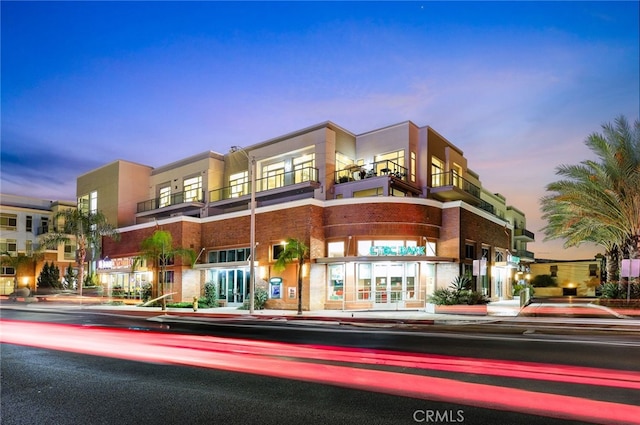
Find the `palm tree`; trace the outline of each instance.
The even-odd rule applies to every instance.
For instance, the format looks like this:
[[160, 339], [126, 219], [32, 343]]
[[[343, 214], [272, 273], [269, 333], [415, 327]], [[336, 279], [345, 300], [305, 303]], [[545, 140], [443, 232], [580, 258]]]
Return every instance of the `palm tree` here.
[[41, 238], [41, 246], [50, 249], [55, 249], [61, 244], [70, 242], [75, 240], [76, 246], [76, 261], [79, 267], [78, 276], [78, 285], [80, 298], [82, 296], [82, 289], [84, 282], [84, 267], [86, 258], [89, 251], [96, 256], [100, 255], [102, 236], [110, 237], [115, 240], [119, 239], [119, 232], [109, 224], [103, 213], [99, 211], [95, 213], [87, 212], [80, 209], [66, 209], [54, 214], [53, 221], [57, 223], [61, 223], [61, 227], [54, 228], [54, 231], [46, 234]]
[[296, 262], [298, 265], [297, 272], [298, 294], [298, 314], [302, 315], [302, 271], [305, 261], [309, 256], [309, 248], [300, 240], [292, 238], [288, 238], [284, 249], [278, 258], [274, 266], [277, 271], [283, 271], [288, 263]]
[[163, 230], [155, 230], [153, 234], [142, 241], [140, 246], [141, 254], [135, 259], [134, 264], [138, 263], [143, 259], [152, 263], [154, 268], [157, 271], [159, 294], [161, 298], [162, 311], [166, 311], [165, 283], [166, 273], [166, 267], [175, 256], [180, 256], [187, 261], [192, 268], [197, 257], [195, 251], [191, 249], [173, 246], [173, 239], [170, 232]]
[[607, 264], [616, 265], [608, 259], [621, 257], [637, 258], [640, 254], [640, 121], [636, 121], [631, 128], [626, 119], [622, 116], [615, 119], [615, 125], [607, 124], [603, 125], [603, 134], [593, 133], [584, 142], [596, 156], [598, 160], [586, 160], [577, 165], [560, 165], [556, 173], [566, 179], [549, 184], [546, 189], [553, 193], [541, 199], [543, 218], [549, 222], [543, 229], [546, 236], [544, 240], [557, 239], [565, 239], [565, 247], [577, 246], [584, 242], [591, 242], [604, 247], [606, 251]]
[[36, 256], [32, 255], [18, 254], [14, 255], [8, 251], [4, 251], [0, 253], [0, 264], [6, 267], [10, 267], [14, 269], [14, 294], [17, 294], [19, 287], [19, 277], [20, 269], [26, 266], [30, 265], [34, 265], [36, 261]]

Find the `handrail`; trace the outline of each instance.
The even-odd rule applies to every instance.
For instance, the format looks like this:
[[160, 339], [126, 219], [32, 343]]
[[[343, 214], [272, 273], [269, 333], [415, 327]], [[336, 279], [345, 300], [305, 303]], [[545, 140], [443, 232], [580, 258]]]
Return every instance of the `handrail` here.
[[[312, 167], [304, 167], [299, 169], [280, 173], [256, 179], [256, 193], [289, 186], [306, 182], [318, 182], [319, 169]], [[214, 189], [209, 192], [209, 202], [214, 202], [251, 195], [251, 182], [246, 182], [241, 184]]]
[[407, 168], [396, 163], [390, 160], [385, 160], [366, 165], [359, 166], [354, 164], [346, 169], [335, 171], [335, 183], [338, 184], [381, 176], [389, 176], [406, 181], [408, 172]]

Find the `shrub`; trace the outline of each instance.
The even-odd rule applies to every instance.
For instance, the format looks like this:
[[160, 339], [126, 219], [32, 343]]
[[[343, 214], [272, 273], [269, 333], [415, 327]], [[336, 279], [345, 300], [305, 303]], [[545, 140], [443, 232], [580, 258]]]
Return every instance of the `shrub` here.
[[634, 283], [630, 283], [631, 287], [628, 289], [627, 283], [607, 282], [599, 287], [601, 295], [600, 299], [601, 298], [610, 299], [626, 299], [629, 294], [631, 299], [640, 299], [640, 284]]
[[432, 295], [428, 297], [429, 302], [438, 305], [451, 305], [458, 304], [458, 298], [453, 290], [446, 288], [440, 288], [436, 289]]
[[541, 274], [543, 275], [536, 275], [531, 281], [531, 285], [534, 287], [556, 287], [557, 285], [555, 278], [550, 275], [546, 274]]
[[219, 307], [218, 298], [218, 288], [216, 283], [210, 281], [205, 283], [205, 290], [204, 299], [201, 301], [208, 307]]
[[[267, 290], [261, 287], [256, 287], [254, 295], [254, 308], [258, 310], [262, 310], [268, 298], [268, 294]], [[247, 298], [239, 309], [244, 310], [249, 310], [249, 299]]]
[[143, 284], [141, 290], [141, 298], [143, 302], [145, 302], [151, 299], [152, 291], [152, 284], [147, 282], [148, 283]]
[[124, 297], [124, 291], [122, 287], [123, 286], [115, 286], [112, 288], [111, 297], [115, 298], [119, 298]]

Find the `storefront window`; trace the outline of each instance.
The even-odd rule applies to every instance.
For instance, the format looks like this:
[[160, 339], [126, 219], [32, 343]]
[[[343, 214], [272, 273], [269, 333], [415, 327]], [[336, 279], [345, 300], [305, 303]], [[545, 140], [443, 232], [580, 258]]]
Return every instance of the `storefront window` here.
[[371, 263], [364, 263], [358, 264], [357, 287], [357, 300], [369, 300], [371, 295]]
[[328, 243], [328, 257], [343, 257], [345, 253], [344, 250], [344, 244], [343, 240], [338, 242], [332, 242]]
[[408, 263], [405, 265], [406, 287], [406, 293], [405, 300], [415, 300], [417, 295], [416, 287], [417, 267], [417, 263]]
[[328, 299], [331, 300], [343, 300], [344, 296], [344, 265], [341, 264], [329, 265], [329, 276]]

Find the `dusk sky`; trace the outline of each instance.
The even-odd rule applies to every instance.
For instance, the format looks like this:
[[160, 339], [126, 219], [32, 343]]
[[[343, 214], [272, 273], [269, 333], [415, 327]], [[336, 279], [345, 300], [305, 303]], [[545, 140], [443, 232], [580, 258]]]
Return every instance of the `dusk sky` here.
[[558, 179], [554, 171], [559, 164], [576, 164], [592, 156], [583, 143], [587, 136], [622, 114], [632, 123], [640, 116], [639, 2], [618, 2], [96, 2], [1, 2], [1, 192], [55, 200], [74, 200], [76, 176], [120, 158], [156, 167], [208, 150], [224, 153], [233, 145], [247, 146], [329, 120], [356, 134], [408, 120], [420, 126], [429, 125], [465, 152], [469, 167], [479, 174], [483, 186], [502, 195], [527, 216], [527, 228], [536, 233], [536, 242], [528, 245], [538, 258], [587, 259], [602, 250], [590, 245], [563, 251], [561, 242], [544, 243], [539, 201], [547, 184]]

